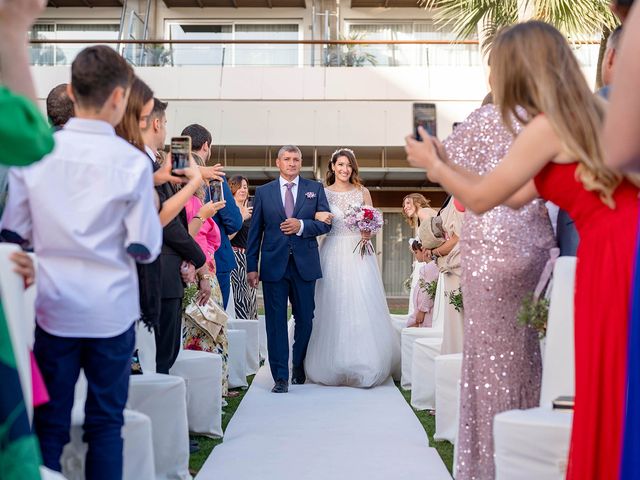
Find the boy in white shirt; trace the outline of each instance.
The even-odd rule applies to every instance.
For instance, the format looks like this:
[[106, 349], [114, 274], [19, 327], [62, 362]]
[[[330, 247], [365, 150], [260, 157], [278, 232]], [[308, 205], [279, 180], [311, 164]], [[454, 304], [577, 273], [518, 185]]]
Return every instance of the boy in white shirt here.
[[34, 349], [51, 401], [35, 410], [34, 427], [39, 438], [45, 466], [61, 471], [60, 458], [64, 445], [68, 443], [75, 385], [82, 368], [88, 380], [88, 393], [85, 408], [84, 440], [89, 444], [86, 460], [86, 479], [118, 480], [122, 478], [122, 438], [123, 412], [127, 399], [131, 359], [135, 343], [134, 323], [140, 316], [136, 262], [152, 262], [161, 250], [162, 230], [154, 203], [151, 165], [144, 154], [116, 135], [114, 129], [124, 114], [133, 72], [125, 60], [108, 46], [94, 46], [81, 51], [72, 64], [72, 78], [68, 93], [74, 102], [76, 115], [55, 136], [56, 145], [52, 153], [35, 165], [10, 172], [10, 192], [2, 223], [2, 236], [7, 240], [32, 246], [38, 257], [36, 316], [37, 320]]

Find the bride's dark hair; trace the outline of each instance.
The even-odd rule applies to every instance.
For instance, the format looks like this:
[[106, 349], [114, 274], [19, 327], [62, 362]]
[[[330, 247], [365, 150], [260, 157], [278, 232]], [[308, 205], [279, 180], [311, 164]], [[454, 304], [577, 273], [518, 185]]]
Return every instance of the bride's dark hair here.
[[352, 171], [349, 181], [352, 184], [358, 187], [362, 186], [362, 182], [359, 176], [359, 169], [355, 154], [351, 149], [343, 148], [338, 148], [332, 155], [327, 167], [327, 171], [325, 177], [326, 186], [329, 186], [335, 183], [335, 173], [333, 169], [339, 157], [346, 157], [349, 161]]

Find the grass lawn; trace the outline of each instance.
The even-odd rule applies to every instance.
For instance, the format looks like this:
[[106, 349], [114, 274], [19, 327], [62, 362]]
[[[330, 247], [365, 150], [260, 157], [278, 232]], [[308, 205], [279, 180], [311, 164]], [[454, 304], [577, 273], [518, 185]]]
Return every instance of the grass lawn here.
[[[199, 442], [200, 450], [190, 456], [190, 460], [189, 465], [192, 475], [195, 475], [201, 468], [213, 449], [218, 445], [222, 443], [222, 438], [217, 439], [201, 436], [190, 436]], [[240, 396], [233, 398], [227, 398], [228, 405], [223, 408], [222, 427], [225, 432], [229, 422], [235, 413], [248, 389], [238, 389]], [[246, 378], [250, 387], [254, 378], [253, 375]]]
[[[450, 473], [452, 469], [453, 453], [453, 445], [447, 441], [435, 442], [433, 438], [435, 430], [435, 417], [431, 415], [426, 411], [417, 411], [413, 410], [428, 436], [431, 447], [435, 447]], [[222, 439], [213, 439], [201, 436], [192, 436], [200, 443], [200, 451], [190, 456], [190, 468], [194, 476], [198, 472], [213, 449], [218, 445], [222, 443]], [[235, 413], [247, 390], [240, 390], [240, 397], [232, 398], [227, 399], [228, 405], [222, 409], [224, 410], [222, 425], [224, 431], [228, 424]], [[396, 385], [408, 403], [410, 402], [411, 391], [403, 391], [397, 383]], [[391, 314], [401, 314], [406, 313], [406, 307], [404, 308], [391, 308]], [[253, 375], [247, 379], [250, 386], [254, 378]]]

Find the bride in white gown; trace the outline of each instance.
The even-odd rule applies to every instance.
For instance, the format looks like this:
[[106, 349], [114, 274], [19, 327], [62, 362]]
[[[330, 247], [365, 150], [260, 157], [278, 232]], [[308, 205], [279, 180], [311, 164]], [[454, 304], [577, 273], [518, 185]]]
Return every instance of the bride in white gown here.
[[351, 150], [341, 149], [334, 153], [330, 162], [325, 191], [331, 208], [331, 215], [319, 213], [318, 218], [332, 223], [332, 228], [320, 247], [320, 256], [323, 278], [317, 281], [315, 297], [315, 317], [305, 362], [305, 371], [310, 381], [326, 385], [342, 385], [356, 387], [371, 387], [383, 383], [390, 375], [393, 367], [400, 357], [397, 335], [393, 329], [377, 260], [375, 255], [362, 256], [354, 250], [362, 235], [349, 229], [344, 222], [344, 212], [353, 204], [372, 204], [370, 193], [360, 184], [355, 156]]

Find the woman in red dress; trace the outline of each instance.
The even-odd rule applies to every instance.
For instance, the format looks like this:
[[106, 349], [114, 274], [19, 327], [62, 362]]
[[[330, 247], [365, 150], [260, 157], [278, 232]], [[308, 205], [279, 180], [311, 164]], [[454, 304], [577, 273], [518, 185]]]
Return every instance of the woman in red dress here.
[[638, 189], [626, 178], [605, 166], [600, 139], [604, 112], [599, 100], [594, 97], [566, 40], [556, 29], [545, 23], [533, 21], [514, 26], [501, 33], [495, 41], [491, 55], [491, 81], [494, 98], [501, 111], [505, 125], [511, 125], [513, 117], [524, 125], [507, 155], [491, 173], [480, 177], [448, 163], [444, 149], [435, 141], [419, 142], [408, 136], [406, 150], [410, 163], [427, 170], [429, 179], [439, 183], [472, 211], [481, 214], [500, 204], [517, 208], [538, 197], [550, 200], [569, 212], [576, 224], [581, 239], [576, 276], [575, 311], [576, 399], [567, 479], [618, 479], [625, 403], [627, 332], [638, 209], [637, 202]]

